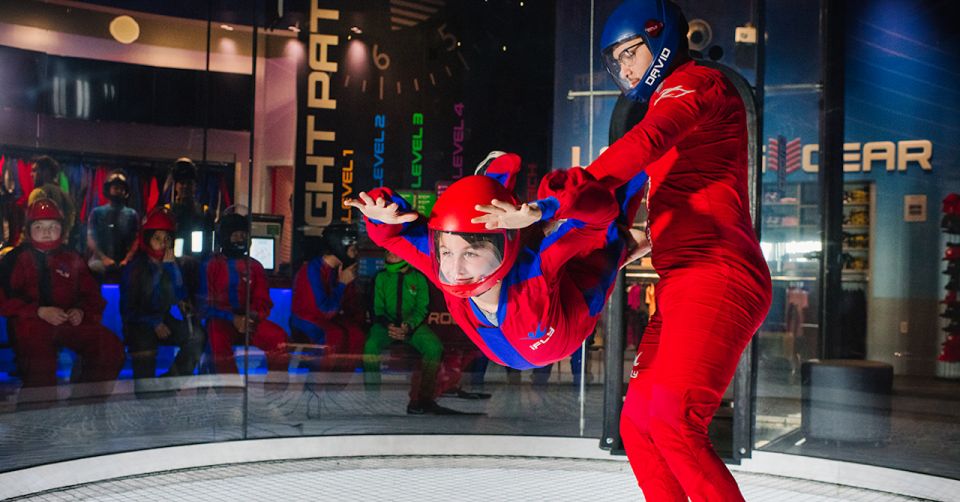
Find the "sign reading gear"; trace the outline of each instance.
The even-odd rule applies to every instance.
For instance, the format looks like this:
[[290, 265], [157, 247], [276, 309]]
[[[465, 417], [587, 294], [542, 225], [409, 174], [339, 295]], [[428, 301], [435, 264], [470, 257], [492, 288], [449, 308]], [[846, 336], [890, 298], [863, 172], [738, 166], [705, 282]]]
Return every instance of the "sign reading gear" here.
[[[910, 167], [917, 167], [924, 171], [932, 171], [931, 159], [933, 152], [933, 146], [931, 140], [878, 141], [862, 143], [854, 142], [844, 143], [843, 166], [844, 172], [872, 172], [875, 166], [888, 172], [897, 171], [901, 172], [905, 171]], [[806, 173], [815, 173], [819, 171], [819, 144], [803, 144], [800, 167]], [[767, 172], [768, 163], [766, 154], [763, 156], [763, 172]], [[777, 166], [771, 169], [776, 170]]]

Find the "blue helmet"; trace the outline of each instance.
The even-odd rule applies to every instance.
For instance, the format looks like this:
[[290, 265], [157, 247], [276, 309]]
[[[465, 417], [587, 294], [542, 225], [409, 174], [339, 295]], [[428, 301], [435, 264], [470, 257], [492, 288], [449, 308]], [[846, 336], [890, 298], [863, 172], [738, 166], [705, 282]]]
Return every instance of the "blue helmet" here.
[[[626, 96], [635, 101], [647, 101], [656, 90], [679, 55], [681, 37], [686, 37], [686, 33], [681, 33], [686, 22], [679, 8], [668, 0], [625, 0], [614, 11], [607, 20], [600, 39], [602, 59], [608, 71]], [[648, 68], [632, 72], [629, 78], [621, 73], [621, 61], [628, 65], [636, 51], [645, 43], [653, 56], [653, 61]], [[614, 57], [614, 50], [623, 43], [636, 40], [635, 45], [629, 45], [617, 55], [619, 59]], [[643, 70], [642, 76], [637, 74]]]

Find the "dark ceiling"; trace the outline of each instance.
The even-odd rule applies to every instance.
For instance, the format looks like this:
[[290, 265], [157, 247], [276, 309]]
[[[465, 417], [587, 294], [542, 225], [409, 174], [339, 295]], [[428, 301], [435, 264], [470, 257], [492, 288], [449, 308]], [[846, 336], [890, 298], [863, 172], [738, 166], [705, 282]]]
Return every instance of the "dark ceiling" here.
[[[283, 28], [303, 19], [303, 15], [298, 12], [306, 2], [299, 0], [129, 0], [85, 0], [81, 3], [100, 5], [125, 10], [144, 12], [168, 16], [201, 20], [207, 20], [209, 15], [214, 22], [242, 25], [251, 25], [255, 17], [258, 27], [273, 26]], [[283, 11], [282, 16], [278, 16], [279, 9]]]

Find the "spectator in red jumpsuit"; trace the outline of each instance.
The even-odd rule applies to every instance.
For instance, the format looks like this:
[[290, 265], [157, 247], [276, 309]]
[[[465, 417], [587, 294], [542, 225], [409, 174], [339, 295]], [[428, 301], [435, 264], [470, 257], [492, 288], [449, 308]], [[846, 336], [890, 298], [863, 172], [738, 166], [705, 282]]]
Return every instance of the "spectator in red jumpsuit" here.
[[56, 400], [56, 374], [59, 348], [68, 348], [80, 355], [81, 371], [75, 383], [102, 382], [102, 386], [88, 386], [91, 393], [108, 394], [124, 362], [123, 346], [118, 338], [100, 323], [105, 304], [98, 285], [81, 255], [63, 245], [64, 215], [53, 200], [41, 198], [28, 207], [24, 241], [4, 257], [0, 273], [5, 299], [0, 304], [0, 315], [7, 317], [14, 329], [14, 348], [23, 383], [20, 400]]
[[365, 339], [363, 318], [355, 313], [362, 309], [354, 308], [362, 302], [355, 282], [358, 266], [357, 228], [353, 225], [334, 224], [325, 228], [320, 240], [320, 251], [316, 257], [301, 266], [294, 279], [290, 323], [292, 332], [297, 336], [307, 338], [313, 343], [326, 346], [319, 369], [323, 371], [352, 371], [361, 363]]
[[[512, 191], [521, 160], [515, 154], [502, 154], [479, 168], [485, 175], [466, 176], [451, 185], [437, 200], [428, 222], [388, 188], [378, 188], [346, 203], [364, 212], [368, 234], [375, 243], [395, 253], [429, 277], [443, 291], [450, 314], [468, 337], [494, 362], [517, 369], [540, 367], [564, 359], [577, 349], [594, 328], [615, 281], [617, 270], [628, 257], [624, 221], [632, 221], [642, 193], [635, 190], [619, 198], [581, 168], [553, 171], [541, 180], [537, 202], [518, 206]], [[642, 187], [643, 176], [627, 186], [631, 188]], [[533, 225], [530, 229], [514, 230]]]
[[[247, 218], [237, 213], [231, 213], [221, 217], [218, 230], [219, 253], [215, 254], [205, 265], [201, 278], [200, 295], [204, 303], [204, 313], [215, 369], [219, 373], [236, 373], [238, 369], [234, 357], [233, 345], [244, 345], [245, 333], [250, 333], [250, 343], [264, 351], [269, 372], [287, 372], [289, 360], [286, 344], [286, 333], [280, 326], [268, 320], [272, 306], [265, 272], [262, 265], [255, 259], [247, 256], [247, 245], [249, 233]], [[246, 305], [249, 289], [249, 311]]]
[[734, 373], [742, 352], [766, 315], [771, 301], [771, 278], [752, 226], [749, 204], [746, 113], [736, 88], [718, 71], [697, 64], [687, 55], [687, 24], [679, 8], [665, 0], [626, 0], [610, 15], [601, 38], [602, 56], [609, 71], [628, 98], [650, 102], [645, 117], [621, 139], [615, 142], [586, 169], [603, 183], [615, 188], [644, 170], [650, 177], [648, 225], [654, 266], [660, 277], [656, 290], [657, 309], [639, 345], [621, 418], [621, 433], [631, 465], [647, 501], [743, 500], [739, 487], [710, 444], [706, 430]]

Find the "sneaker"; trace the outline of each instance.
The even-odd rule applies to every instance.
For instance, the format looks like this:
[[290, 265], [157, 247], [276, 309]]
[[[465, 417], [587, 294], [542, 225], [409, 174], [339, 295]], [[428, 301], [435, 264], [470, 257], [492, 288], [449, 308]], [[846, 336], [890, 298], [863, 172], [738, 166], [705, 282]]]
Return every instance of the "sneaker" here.
[[466, 391], [461, 388], [448, 390], [442, 393], [442, 397], [449, 397], [470, 400], [482, 400], [489, 399], [493, 396], [488, 393]]
[[464, 412], [442, 406], [431, 400], [431, 401], [410, 402], [407, 407], [407, 414], [412, 415], [483, 415], [482, 413]]
[[630, 228], [628, 232], [631, 241], [627, 243], [627, 254], [619, 269], [621, 269], [649, 254], [651, 250], [651, 245], [644, 230], [634, 228]]
[[506, 154], [506, 152], [500, 151], [491, 151], [484, 160], [479, 163], [475, 169], [474, 175], [485, 175], [487, 169], [493, 162], [497, 158], [501, 156]]

